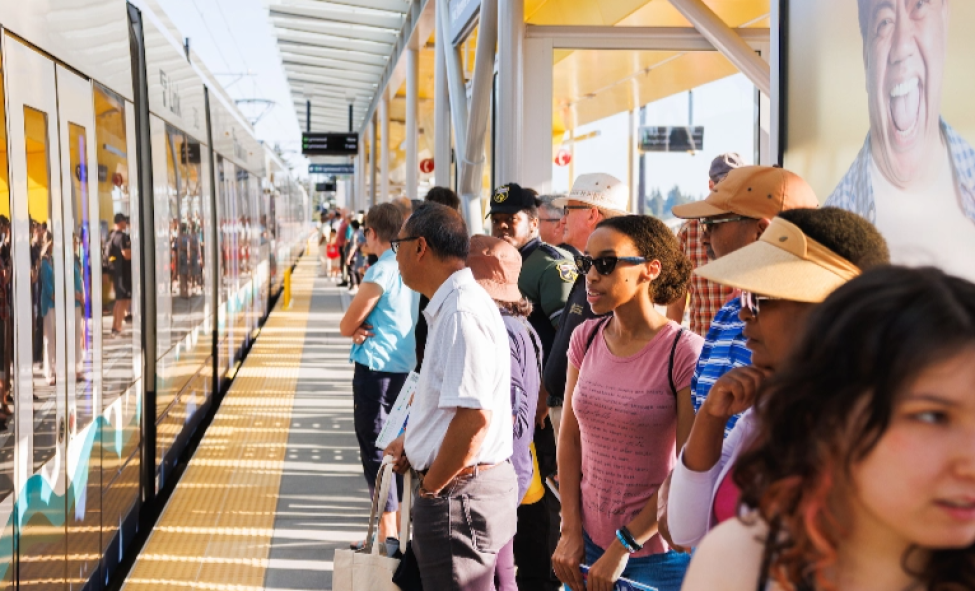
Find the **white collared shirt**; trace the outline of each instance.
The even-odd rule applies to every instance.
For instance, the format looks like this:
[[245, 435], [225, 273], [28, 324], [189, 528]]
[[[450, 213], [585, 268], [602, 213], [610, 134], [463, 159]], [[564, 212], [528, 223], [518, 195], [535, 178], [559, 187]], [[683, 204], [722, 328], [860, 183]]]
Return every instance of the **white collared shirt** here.
[[429, 469], [438, 454], [449, 425], [458, 408], [491, 410], [491, 418], [486, 435], [477, 454], [470, 465], [501, 463], [512, 456], [512, 443], [510, 384], [510, 355], [507, 332], [496, 303], [475, 281], [469, 268], [454, 272], [438, 289], [424, 311], [429, 327], [421, 372], [406, 431], [405, 454], [414, 468], [421, 471]]

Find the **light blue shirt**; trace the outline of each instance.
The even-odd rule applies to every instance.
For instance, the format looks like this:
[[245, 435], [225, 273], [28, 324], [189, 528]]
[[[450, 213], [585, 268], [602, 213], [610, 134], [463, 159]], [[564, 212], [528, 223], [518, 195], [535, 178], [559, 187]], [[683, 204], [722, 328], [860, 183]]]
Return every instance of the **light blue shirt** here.
[[373, 336], [368, 338], [361, 344], [353, 344], [349, 360], [367, 366], [370, 370], [397, 373], [408, 373], [416, 367], [415, 327], [418, 316], [419, 295], [404, 285], [393, 251], [389, 249], [381, 255], [378, 261], [368, 269], [363, 279], [363, 283], [376, 283], [384, 292], [364, 322], [372, 326]]

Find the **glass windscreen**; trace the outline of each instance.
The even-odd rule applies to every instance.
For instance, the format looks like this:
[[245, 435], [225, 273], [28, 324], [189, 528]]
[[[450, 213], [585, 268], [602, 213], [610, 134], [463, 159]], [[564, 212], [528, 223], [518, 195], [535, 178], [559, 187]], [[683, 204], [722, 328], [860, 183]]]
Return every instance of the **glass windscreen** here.
[[73, 285], [68, 288], [72, 295], [68, 310], [74, 317], [68, 337], [72, 341], [74, 358], [68, 361], [74, 363], [75, 384], [74, 407], [68, 410], [75, 415], [71, 430], [79, 430], [92, 422], [94, 416], [93, 393], [93, 350], [92, 271], [89, 210], [90, 206], [88, 184], [87, 130], [80, 125], [68, 123], [70, 169], [71, 173], [69, 197], [73, 223], [71, 230], [71, 258], [67, 263], [73, 265]]

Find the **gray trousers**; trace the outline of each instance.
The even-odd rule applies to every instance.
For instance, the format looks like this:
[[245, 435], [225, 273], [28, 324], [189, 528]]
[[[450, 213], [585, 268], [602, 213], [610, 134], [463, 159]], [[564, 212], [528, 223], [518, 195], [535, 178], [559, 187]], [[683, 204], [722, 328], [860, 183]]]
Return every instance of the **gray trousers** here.
[[418, 564], [424, 589], [440, 591], [494, 591], [494, 575], [498, 552], [513, 538], [517, 524], [516, 510], [518, 504], [516, 475], [509, 461], [475, 476], [459, 478], [435, 499], [415, 497], [413, 507], [413, 547]]

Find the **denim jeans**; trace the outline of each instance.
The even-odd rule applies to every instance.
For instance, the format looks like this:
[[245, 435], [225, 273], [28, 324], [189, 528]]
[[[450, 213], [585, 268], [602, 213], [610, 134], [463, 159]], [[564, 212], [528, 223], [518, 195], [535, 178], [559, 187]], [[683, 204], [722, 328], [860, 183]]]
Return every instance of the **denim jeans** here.
[[[639, 583], [651, 586], [661, 591], [680, 591], [683, 580], [690, 561], [690, 555], [670, 550], [666, 553], [640, 557], [630, 557], [626, 567], [621, 576]], [[604, 554], [604, 549], [597, 546], [584, 531], [585, 563], [591, 566]]]

